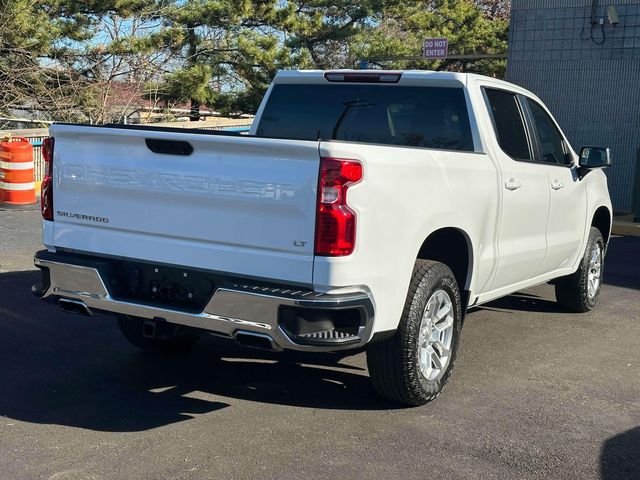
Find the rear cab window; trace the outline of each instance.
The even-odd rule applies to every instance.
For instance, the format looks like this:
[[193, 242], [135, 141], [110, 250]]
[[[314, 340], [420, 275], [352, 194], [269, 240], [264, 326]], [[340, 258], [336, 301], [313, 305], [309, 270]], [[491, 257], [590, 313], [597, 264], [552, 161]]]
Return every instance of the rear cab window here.
[[276, 84], [272, 89], [256, 131], [257, 136], [264, 137], [306, 140], [332, 140], [474, 152], [474, 145], [465, 95], [463, 87], [443, 87], [353, 84]]

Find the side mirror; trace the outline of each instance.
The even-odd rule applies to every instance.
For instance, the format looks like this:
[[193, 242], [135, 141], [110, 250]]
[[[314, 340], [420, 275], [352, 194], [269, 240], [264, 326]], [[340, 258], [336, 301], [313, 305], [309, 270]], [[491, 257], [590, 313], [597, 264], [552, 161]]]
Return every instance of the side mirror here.
[[605, 168], [612, 165], [610, 150], [609, 148], [597, 147], [582, 147], [579, 157], [579, 166], [582, 167], [591, 169], [596, 168]]

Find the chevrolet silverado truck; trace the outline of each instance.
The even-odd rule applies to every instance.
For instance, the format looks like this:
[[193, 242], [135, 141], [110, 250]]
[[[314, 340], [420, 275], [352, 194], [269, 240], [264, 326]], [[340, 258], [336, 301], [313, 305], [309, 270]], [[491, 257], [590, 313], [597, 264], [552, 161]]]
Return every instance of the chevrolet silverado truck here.
[[597, 304], [612, 219], [612, 208], [603, 168], [612, 164], [608, 148], [584, 147], [577, 156], [546, 106], [532, 93], [503, 81], [471, 74], [419, 71], [341, 71], [281, 71], [270, 85], [248, 135], [192, 129], [54, 124], [43, 150], [48, 169], [42, 186], [43, 250], [35, 254], [35, 265], [42, 270], [42, 283], [32, 287], [35, 294], [73, 313], [114, 315], [126, 340], [143, 349], [171, 353], [187, 351], [202, 335], [213, 334], [234, 340], [241, 345], [272, 350], [328, 351], [366, 348], [368, 368], [376, 392], [393, 401], [419, 406], [437, 397], [452, 372], [466, 310], [535, 285], [553, 282], [559, 304], [575, 312], [587, 312]]

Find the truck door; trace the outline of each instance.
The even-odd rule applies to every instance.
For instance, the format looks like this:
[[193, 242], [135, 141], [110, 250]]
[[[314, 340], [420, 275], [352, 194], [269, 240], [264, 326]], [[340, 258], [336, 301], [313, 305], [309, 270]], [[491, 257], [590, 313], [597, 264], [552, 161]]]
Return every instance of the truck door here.
[[518, 96], [512, 92], [484, 87], [484, 93], [492, 119], [499, 147], [495, 149], [501, 172], [500, 190], [502, 199], [498, 237], [498, 264], [492, 287], [494, 291], [532, 278], [539, 274], [547, 250], [546, 231], [550, 202], [550, 191], [547, 167], [540, 163], [536, 163], [531, 134], [525, 121], [525, 112]]
[[585, 185], [578, 176], [571, 151], [568, 143], [552, 118], [543, 107], [532, 99], [526, 98], [525, 101], [536, 139], [539, 156], [547, 171], [551, 199], [546, 236], [547, 242], [547, 253], [540, 270], [544, 274], [563, 268], [573, 267], [580, 254], [586, 226], [587, 200]]

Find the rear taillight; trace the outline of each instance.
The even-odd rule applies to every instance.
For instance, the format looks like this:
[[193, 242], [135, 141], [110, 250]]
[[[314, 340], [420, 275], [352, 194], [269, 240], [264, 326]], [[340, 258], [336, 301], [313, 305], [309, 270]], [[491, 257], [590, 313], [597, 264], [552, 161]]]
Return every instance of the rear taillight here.
[[45, 174], [41, 186], [41, 209], [42, 215], [45, 220], [53, 221], [53, 163], [54, 141], [54, 137], [48, 137], [43, 140], [42, 145], [42, 156], [45, 163]]
[[351, 160], [335, 158], [321, 158], [321, 164], [318, 191], [315, 244], [315, 254], [321, 256], [345, 256], [351, 254], [355, 248], [356, 226], [356, 213], [347, 205], [347, 192], [348, 188], [362, 179], [363, 173], [362, 164], [355, 160]]

